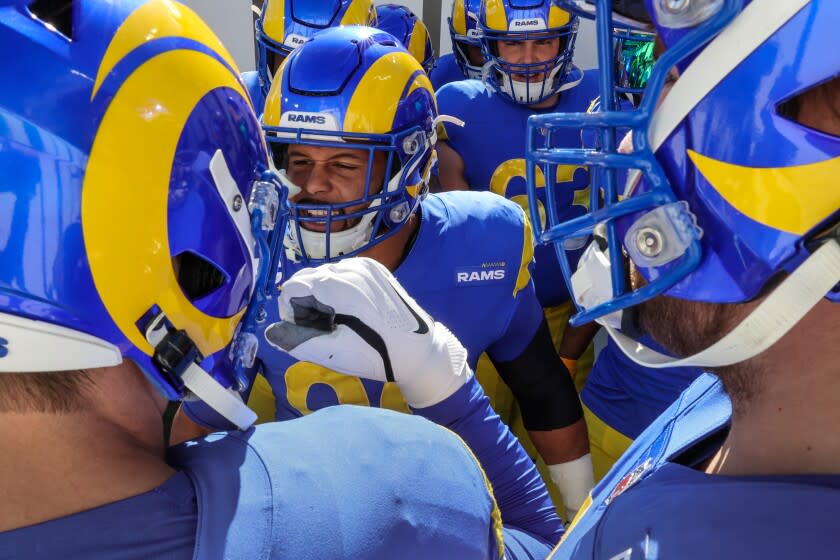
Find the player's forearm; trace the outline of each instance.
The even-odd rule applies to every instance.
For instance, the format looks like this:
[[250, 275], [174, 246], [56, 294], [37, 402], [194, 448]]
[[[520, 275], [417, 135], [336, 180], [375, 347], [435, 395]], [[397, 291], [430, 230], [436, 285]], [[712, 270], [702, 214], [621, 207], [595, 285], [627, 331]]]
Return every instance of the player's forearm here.
[[571, 360], [577, 360], [581, 356], [597, 333], [600, 327], [597, 323], [592, 322], [576, 327], [567, 325], [558, 349], [558, 352], [561, 357]]
[[484, 469], [491, 483], [505, 525], [519, 528], [534, 534], [550, 542], [556, 542], [562, 534], [562, 526], [545, 487], [533, 463], [515, 437], [490, 406], [489, 401], [477, 380], [473, 377], [461, 389], [439, 404], [423, 409], [416, 409], [414, 412], [456, 432], [473, 451]]
[[590, 452], [587, 429], [583, 417], [576, 422], [566, 427], [552, 430], [532, 430], [528, 432], [531, 439], [540, 455], [548, 465], [563, 463], [577, 459]]

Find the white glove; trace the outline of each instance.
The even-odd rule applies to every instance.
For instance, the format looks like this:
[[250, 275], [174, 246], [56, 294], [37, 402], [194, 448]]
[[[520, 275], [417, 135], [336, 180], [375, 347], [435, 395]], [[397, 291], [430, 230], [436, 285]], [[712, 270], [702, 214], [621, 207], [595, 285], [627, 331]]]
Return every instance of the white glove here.
[[423, 408], [439, 403], [457, 391], [472, 375], [467, 363], [467, 352], [454, 335], [443, 325], [434, 321], [404, 290], [385, 267], [372, 259], [357, 257], [299, 271], [282, 285], [279, 300], [281, 321], [268, 327], [265, 335], [268, 342], [299, 360], [312, 362], [344, 374], [379, 381], [395, 381], [410, 407]]
[[587, 454], [577, 459], [567, 462], [548, 466], [550, 477], [560, 491], [566, 511], [567, 524], [572, 522], [594, 486], [594, 478], [591, 454]]

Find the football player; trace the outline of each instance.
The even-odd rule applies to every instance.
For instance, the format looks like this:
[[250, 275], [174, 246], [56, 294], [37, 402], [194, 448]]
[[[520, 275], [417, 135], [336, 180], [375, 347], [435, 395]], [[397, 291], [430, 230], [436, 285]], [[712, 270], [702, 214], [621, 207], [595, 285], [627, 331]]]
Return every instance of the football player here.
[[[638, 364], [625, 355], [609, 336], [604, 347], [598, 354], [591, 371], [580, 394], [588, 431], [596, 481], [600, 480], [624, 452], [633, 440], [675, 400], [703, 370], [696, 368], [648, 368]], [[651, 32], [649, 19], [638, 21], [628, 17], [636, 14], [614, 8], [618, 17], [613, 21], [614, 85], [616, 107], [628, 111], [633, 110], [640, 100], [653, 66], [656, 34]], [[594, 130], [582, 130], [582, 148], [597, 149], [601, 142]], [[601, 112], [600, 99], [596, 99], [587, 112], [594, 113]], [[649, 336], [640, 339], [647, 345], [661, 350]], [[617, 185], [626, 183], [626, 170], [618, 173]], [[624, 144], [629, 147], [629, 137]], [[619, 131], [619, 136], [628, 131]]]
[[282, 62], [293, 50], [320, 31], [326, 28], [344, 25], [376, 25], [376, 11], [371, 0], [264, 0], [261, 12], [256, 24], [257, 70], [242, 73], [242, 78], [245, 83], [257, 113], [261, 111], [271, 84], [272, 78]]
[[[231, 392], [253, 364], [253, 330], [260, 319], [266, 288], [274, 285], [272, 246], [286, 224], [283, 191], [270, 167], [260, 128], [232, 58], [207, 26], [190, 9], [169, 0], [63, 0], [48, 2], [4, 1], [0, 6], [0, 50], [0, 75], [30, 77], [0, 91], [0, 236], [0, 450], [1, 456], [0, 556], [7, 558], [487, 558], [544, 556], [562, 530], [538, 476], [524, 468], [528, 458], [490, 408], [466, 363], [466, 350], [412, 301], [382, 267], [363, 259], [289, 280], [279, 306], [302, 310], [308, 301], [341, 312], [335, 318], [365, 325], [379, 345], [349, 348], [342, 342], [347, 326], [320, 331], [294, 315], [286, 315], [283, 342], [292, 351], [351, 374], [375, 376], [391, 365], [395, 383], [421, 414], [469, 435], [475, 456], [455, 434], [417, 416], [353, 407], [335, 407], [300, 420], [246, 429], [255, 417]], [[244, 431], [221, 433], [167, 450], [161, 434], [167, 400], [200, 399]], [[504, 526], [480, 461], [524, 475], [504, 482], [495, 495], [506, 514]], [[395, 351], [411, 347], [411, 357]]]
[[[528, 208], [525, 186], [526, 123], [529, 116], [547, 111], [584, 111], [596, 94], [597, 78], [594, 72], [583, 72], [572, 65], [579, 18], [557, 6], [555, 0], [540, 0], [521, 8], [519, 2], [508, 0], [486, 0], [481, 5], [478, 22], [481, 46], [487, 63], [484, 68], [483, 81], [468, 80], [446, 84], [437, 93], [441, 113], [455, 116], [465, 123], [464, 128], [446, 125], [447, 139], [439, 143], [439, 184], [443, 190], [462, 189], [493, 192]], [[554, 344], [567, 367], [575, 376], [576, 386], [581, 387], [591, 365], [592, 353], [587, 348], [598, 326], [566, 328], [571, 306], [567, 289], [554, 280], [561, 272], [552, 248], [540, 246], [536, 249], [534, 280], [538, 298], [545, 311]], [[557, 169], [556, 179], [563, 184], [562, 195], [564, 214], [574, 216], [585, 212], [589, 199], [589, 177], [585, 166], [569, 166]], [[552, 136], [552, 146], [580, 146], [579, 131], [565, 132]], [[515, 407], [511, 414], [511, 424], [527, 446], [527, 435], [520, 428]], [[479, 376], [493, 378], [492, 365], [483, 359], [478, 366]], [[569, 245], [581, 252], [585, 241], [576, 240]], [[544, 205], [545, 195], [541, 191], [537, 204]], [[502, 394], [493, 396], [502, 403], [506, 400]]]
[[[840, 57], [833, 48], [840, 6], [832, 1], [723, 0], [682, 3], [646, 1], [647, 8], [667, 49], [656, 64], [639, 111], [618, 113], [608, 102], [599, 115], [560, 115], [534, 119], [532, 135], [561, 126], [594, 126], [604, 141], [600, 153], [562, 150], [532, 155], [536, 164], [599, 161], [605, 165], [604, 202], [596, 213], [550, 227], [542, 238], [562, 245], [564, 238], [595, 229], [598, 237], [568, 280], [581, 311], [576, 320], [599, 319], [628, 357], [647, 367], [696, 366], [715, 373], [702, 375], [634, 443], [593, 491], [591, 503], [580, 515], [553, 558], [751, 558], [832, 557], [836, 552], [835, 516], [840, 512], [840, 468], [836, 419], [838, 347], [833, 334], [840, 321], [837, 305], [840, 276], [840, 191], [836, 184], [840, 146]], [[608, 31], [611, 1], [598, 0], [598, 45], [602, 56], [613, 49]], [[631, 154], [616, 153], [614, 133], [623, 127], [633, 130]], [[655, 105], [671, 67], [679, 69], [679, 77], [658, 110]], [[626, 187], [614, 184], [615, 170], [636, 169]], [[657, 352], [638, 341], [639, 332], [647, 334], [668, 352]], [[610, 91], [609, 71], [600, 90]]]
[[481, 79], [484, 62], [479, 39], [478, 16], [481, 0], [454, 0], [448, 23], [453, 52], [439, 57], [436, 67], [429, 75], [435, 92], [445, 84], [466, 79]]
[[[597, 78], [593, 72], [584, 73], [572, 64], [578, 21], [578, 17], [558, 7], [553, 0], [543, 0], [534, 7], [522, 8], [509, 0], [486, 0], [481, 7], [479, 22], [482, 48], [486, 61], [484, 81], [463, 81], [446, 85], [437, 93], [441, 113], [454, 115], [465, 123], [465, 127], [446, 126], [447, 140], [439, 145], [439, 179], [443, 190], [463, 189], [494, 192], [527, 207], [525, 188], [525, 126], [530, 115], [549, 110], [583, 111], [596, 95]], [[537, 249], [535, 283], [540, 302], [547, 311], [561, 354], [572, 366], [587, 344], [593, 332], [572, 333], [561, 343], [561, 332], [570, 308], [567, 290], [551, 280], [560, 272], [551, 248], [541, 247]], [[588, 203], [589, 179], [585, 167], [568, 167], [557, 169], [558, 180], [564, 184], [563, 195], [568, 215], [578, 215], [584, 212]], [[570, 133], [552, 137], [552, 145], [579, 146], [579, 133]], [[540, 193], [540, 204], [544, 204], [544, 194]]]
[[431, 74], [436, 64], [434, 49], [427, 27], [411, 10], [404, 6], [397, 4], [381, 4], [376, 7], [377, 28], [390, 34], [399, 39], [402, 44], [421, 65], [427, 74]]
[[[385, 265], [432, 316], [444, 323], [466, 344], [473, 369], [481, 352], [487, 352], [522, 404], [525, 425], [556, 478], [569, 511], [576, 510], [591, 488], [591, 466], [581, 409], [573, 383], [553, 347], [531, 278], [532, 236], [522, 208], [488, 193], [458, 192], [426, 196], [429, 171], [434, 162], [437, 127], [441, 121], [429, 80], [418, 63], [387, 34], [368, 28], [353, 27], [325, 31], [288, 58], [266, 102], [263, 124], [278, 169], [282, 169], [296, 195], [291, 198], [291, 220], [286, 244], [290, 270], [359, 255], [369, 256]], [[393, 385], [353, 379], [278, 352], [261, 356], [266, 376], [276, 397], [276, 418], [291, 419], [334, 404], [354, 404], [410, 411], [402, 396]]]

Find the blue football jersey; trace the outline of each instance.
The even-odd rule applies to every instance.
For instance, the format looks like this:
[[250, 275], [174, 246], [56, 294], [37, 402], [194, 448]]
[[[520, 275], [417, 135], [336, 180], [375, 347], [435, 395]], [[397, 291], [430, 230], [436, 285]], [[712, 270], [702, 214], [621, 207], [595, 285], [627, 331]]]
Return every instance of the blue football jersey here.
[[241, 73], [241, 78], [246, 87], [253, 105], [255, 113], [259, 116], [263, 115], [265, 103], [265, 97], [260, 86], [259, 76], [257, 71], [250, 71]]
[[[469, 362], [474, 371], [481, 352], [486, 352], [495, 360], [506, 362], [518, 357], [532, 340], [543, 319], [543, 313], [535, 293], [530, 271], [532, 264], [532, 245], [530, 228], [521, 207], [489, 193], [451, 192], [427, 196], [420, 205], [420, 225], [412, 248], [393, 274], [407, 291], [435, 320], [444, 323], [468, 349]], [[264, 342], [261, 346], [259, 358], [263, 363], [263, 372], [275, 395], [278, 420], [294, 418], [328, 406], [350, 404], [387, 408], [406, 412], [410, 411], [396, 385], [346, 376], [307, 362], [301, 362]], [[270, 309], [267, 325], [279, 320], [278, 309]]]
[[707, 559], [832, 558], [837, 554], [836, 520], [840, 514], [840, 476], [731, 476], [709, 475], [695, 468], [719, 449], [731, 420], [731, 404], [718, 378], [703, 373], [661, 417], [640, 436], [592, 492], [592, 497], [553, 555], [551, 559]]
[[454, 54], [450, 53], [439, 57], [429, 77], [435, 91], [439, 90], [442, 86], [451, 82], [463, 80], [466, 78], [457, 63]]
[[[625, 355], [610, 337], [608, 342], [598, 355], [581, 394], [581, 399], [592, 412], [608, 425], [633, 440], [678, 398], [681, 393], [703, 372], [699, 368], [683, 367], [655, 369], [641, 366]], [[662, 351], [652, 340], [644, 339], [643, 343], [658, 351]]]
[[[528, 210], [525, 155], [527, 120], [533, 114], [561, 112], [585, 112], [591, 101], [597, 94], [598, 81], [595, 72], [587, 72], [577, 86], [561, 93], [557, 104], [551, 107], [537, 110], [507, 101], [496, 94], [480, 80], [465, 80], [448, 84], [437, 92], [439, 113], [456, 117], [464, 121], [464, 127], [446, 124], [447, 144], [460, 155], [464, 163], [464, 177], [473, 191], [489, 191], [513, 200]], [[558, 280], [562, 276], [553, 246], [541, 245], [536, 248], [536, 266], [534, 277], [538, 297], [543, 307], [553, 307], [568, 301], [569, 295], [564, 282]], [[556, 172], [556, 178], [561, 187], [559, 206], [568, 210], [557, 217], [562, 221], [586, 213], [589, 203], [589, 175], [585, 167], [559, 166]], [[569, 129], [553, 132], [551, 144], [555, 147], [578, 148], [581, 142], [579, 131]], [[537, 174], [539, 184], [545, 186], [541, 169]], [[540, 205], [544, 206], [545, 197], [542, 193]]]
[[145, 560], [276, 559], [369, 558], [498, 560], [503, 550], [508, 558], [543, 558], [554, 544], [520, 523], [503, 526], [500, 513], [482, 469], [465, 443], [451, 432], [421, 418], [380, 410], [351, 407], [334, 407], [301, 420], [263, 425], [244, 432], [219, 433], [169, 449], [168, 463], [180, 471], [158, 488], [137, 496], [44, 523], [0, 533], [0, 558], [36, 558]]

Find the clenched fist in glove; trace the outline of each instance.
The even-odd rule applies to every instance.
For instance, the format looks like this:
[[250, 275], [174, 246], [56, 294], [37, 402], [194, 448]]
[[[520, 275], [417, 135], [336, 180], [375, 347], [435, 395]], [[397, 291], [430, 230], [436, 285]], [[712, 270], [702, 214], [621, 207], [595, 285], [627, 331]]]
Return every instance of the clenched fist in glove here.
[[395, 382], [412, 408], [425, 408], [439, 403], [457, 391], [472, 375], [467, 363], [467, 352], [458, 340], [444, 325], [437, 323], [409, 296], [385, 267], [372, 259], [359, 257], [302, 270], [290, 277], [282, 286], [279, 299], [281, 321], [270, 326], [265, 332], [268, 342], [300, 360], [318, 364], [338, 372], [366, 379]]

